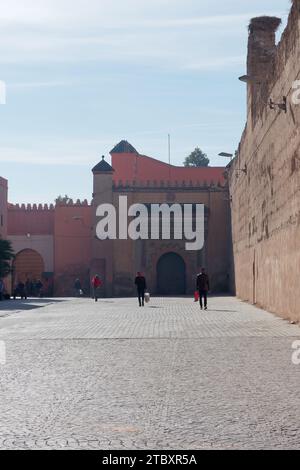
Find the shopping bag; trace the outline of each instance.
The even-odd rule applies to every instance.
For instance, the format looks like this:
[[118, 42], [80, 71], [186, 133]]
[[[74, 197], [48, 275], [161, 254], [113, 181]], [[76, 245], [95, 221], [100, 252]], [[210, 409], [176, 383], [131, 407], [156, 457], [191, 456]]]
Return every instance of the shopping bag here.
[[145, 299], [145, 302], [148, 303], [150, 302], [150, 293], [145, 293], [145, 297], [144, 295]]
[[194, 293], [194, 301], [197, 302], [199, 301], [199, 292], [197, 289]]

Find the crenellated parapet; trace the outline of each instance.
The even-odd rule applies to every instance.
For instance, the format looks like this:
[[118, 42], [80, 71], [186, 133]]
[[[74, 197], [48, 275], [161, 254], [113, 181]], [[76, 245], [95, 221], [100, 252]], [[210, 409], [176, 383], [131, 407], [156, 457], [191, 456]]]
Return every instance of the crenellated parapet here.
[[121, 180], [117, 182], [113, 182], [113, 191], [119, 191], [134, 190], [136, 191], [148, 189], [149, 190], [177, 190], [199, 190], [215, 188], [223, 189], [227, 188], [227, 182], [223, 181], [209, 181], [205, 180], [201, 181], [168, 181], [158, 180], [136, 181], [123, 181]]
[[8, 209], [8, 210], [13, 211], [36, 212], [47, 212], [54, 211], [54, 205], [52, 204], [26, 204], [22, 203], [24, 204], [9, 204]]
[[54, 211], [56, 207], [89, 207], [90, 205], [87, 199], [82, 201], [78, 199], [75, 203], [71, 198], [69, 201], [65, 202], [64, 201], [60, 202], [56, 202], [56, 204], [23, 204], [11, 204], [11, 202], [8, 206], [8, 210], [13, 211], [36, 212], [50, 212]]

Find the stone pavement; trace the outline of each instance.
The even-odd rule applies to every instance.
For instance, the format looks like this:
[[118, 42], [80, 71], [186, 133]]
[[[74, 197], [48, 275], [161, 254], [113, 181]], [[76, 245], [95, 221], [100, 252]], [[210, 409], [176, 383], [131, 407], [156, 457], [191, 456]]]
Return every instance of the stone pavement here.
[[22, 305], [16, 305], [15, 311], [8, 302], [0, 306], [0, 342], [5, 341], [6, 363], [0, 366], [0, 449], [234, 449], [255, 448], [300, 449], [300, 367], [292, 364], [292, 343], [300, 337], [300, 328], [270, 314], [231, 297], [210, 298], [210, 311], [200, 312], [198, 305], [188, 298], [152, 298], [150, 305], [142, 309], [137, 307], [135, 299], [103, 299], [97, 304], [88, 299], [54, 299], [38, 310], [33, 300], [33, 309], [23, 310]]

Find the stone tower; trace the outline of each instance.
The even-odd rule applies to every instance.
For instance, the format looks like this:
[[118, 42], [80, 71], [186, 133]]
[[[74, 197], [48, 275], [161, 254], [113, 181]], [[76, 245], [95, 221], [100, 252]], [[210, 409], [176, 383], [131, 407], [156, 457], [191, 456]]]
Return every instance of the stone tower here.
[[250, 116], [248, 113], [248, 119], [252, 118], [252, 122], [254, 126], [261, 109], [265, 109], [268, 101], [270, 97], [268, 91], [268, 84], [267, 80], [269, 75], [274, 67], [274, 63], [276, 55], [276, 32], [281, 23], [281, 19], [276, 17], [263, 16], [252, 19], [249, 26], [248, 53], [247, 64], [248, 86], [248, 112], [252, 112]]
[[92, 224], [93, 230], [92, 247], [91, 276], [98, 274], [103, 281], [102, 294], [106, 297], [111, 297], [113, 293], [113, 240], [100, 240], [97, 238], [96, 231], [97, 222], [96, 212], [99, 205], [108, 203], [113, 205], [113, 168], [105, 161], [105, 157], [103, 156], [101, 161], [92, 169], [93, 175], [93, 189], [92, 212]]

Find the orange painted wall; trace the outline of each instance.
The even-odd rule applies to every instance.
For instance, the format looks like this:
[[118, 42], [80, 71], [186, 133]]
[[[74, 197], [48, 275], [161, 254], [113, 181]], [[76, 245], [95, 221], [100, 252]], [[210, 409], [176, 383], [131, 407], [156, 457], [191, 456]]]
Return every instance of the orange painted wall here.
[[54, 255], [55, 277], [55, 290], [57, 295], [69, 295], [73, 287], [74, 282], [77, 277], [81, 280], [82, 284], [88, 284], [91, 259], [91, 239], [92, 211], [91, 206], [74, 205], [72, 206], [57, 206], [55, 209], [54, 234]]
[[[36, 249], [40, 253], [40, 238], [44, 236], [51, 236], [51, 240], [45, 240], [47, 253], [48, 264], [54, 267], [54, 295], [68, 296], [75, 292], [73, 288], [75, 279], [79, 278], [87, 294], [90, 286], [90, 272], [92, 257], [92, 244], [93, 238], [92, 223], [92, 208], [87, 202], [73, 204], [52, 206], [30, 206], [8, 205], [8, 236], [17, 238], [22, 236], [22, 248]], [[116, 183], [120, 181], [157, 181], [158, 185], [162, 181], [168, 181], [181, 183], [185, 181], [188, 187], [190, 182], [197, 183], [211, 182], [224, 184], [223, 168], [186, 168], [172, 166], [149, 157], [136, 154], [112, 154], [112, 165], [114, 169], [114, 179]], [[27, 241], [26, 234], [31, 234]]]
[[50, 209], [49, 208], [45, 209], [41, 206], [40, 207], [34, 206], [14, 206], [10, 205], [8, 209], [8, 235], [24, 235], [28, 234], [33, 235], [52, 235], [54, 231], [54, 208]]
[[6, 238], [7, 232], [7, 182], [4, 178], [0, 177], [0, 237]]
[[[22, 247], [24, 249], [33, 249], [42, 255], [40, 244], [40, 238], [48, 235], [53, 236], [54, 243], [46, 249], [46, 255], [44, 252], [44, 261], [50, 257], [54, 272], [54, 283], [55, 295], [71, 295], [75, 278], [79, 277], [83, 284], [88, 284], [89, 278], [88, 273], [91, 261], [91, 207], [86, 203], [80, 204], [58, 205], [54, 208], [31, 206], [8, 205], [8, 235], [15, 242], [19, 240], [18, 237], [25, 236]], [[29, 233], [31, 237], [25, 237]]]
[[193, 183], [202, 182], [212, 183], [211, 182], [224, 184], [224, 167], [190, 168], [180, 167], [176, 167], [147, 156], [131, 153], [111, 153], [112, 161], [112, 166], [115, 171], [113, 178], [116, 183], [120, 181], [126, 182], [141, 181], [145, 182], [154, 180], [158, 182], [163, 181], [180, 182], [184, 181], [188, 183], [192, 181]]

